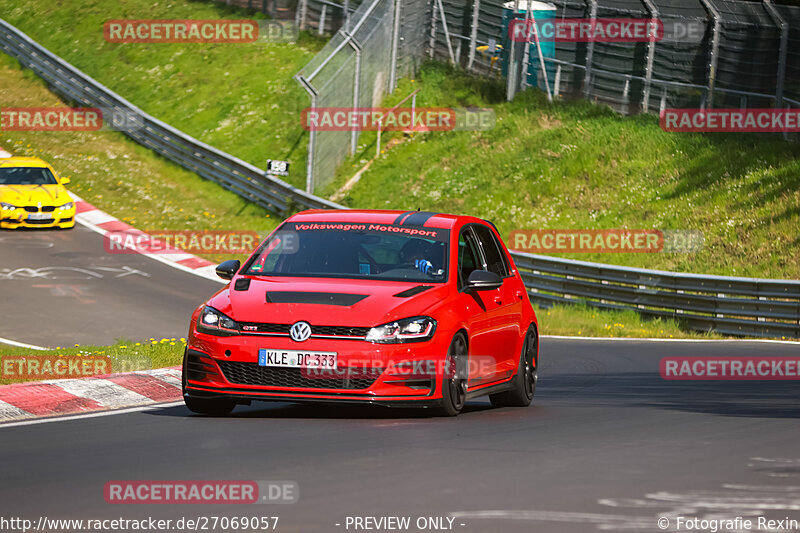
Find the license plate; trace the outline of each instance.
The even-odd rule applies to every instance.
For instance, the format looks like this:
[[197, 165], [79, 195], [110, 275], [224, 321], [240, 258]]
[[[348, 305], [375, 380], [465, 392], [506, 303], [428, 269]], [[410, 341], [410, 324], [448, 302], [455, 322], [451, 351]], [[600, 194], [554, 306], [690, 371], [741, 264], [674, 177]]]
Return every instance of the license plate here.
[[279, 350], [260, 349], [258, 361], [259, 366], [274, 367], [302, 368], [337, 369], [337, 352], [331, 352], [300, 351], [284, 350]]
[[28, 220], [44, 220], [51, 219], [52, 215], [49, 213], [33, 213], [28, 215]]

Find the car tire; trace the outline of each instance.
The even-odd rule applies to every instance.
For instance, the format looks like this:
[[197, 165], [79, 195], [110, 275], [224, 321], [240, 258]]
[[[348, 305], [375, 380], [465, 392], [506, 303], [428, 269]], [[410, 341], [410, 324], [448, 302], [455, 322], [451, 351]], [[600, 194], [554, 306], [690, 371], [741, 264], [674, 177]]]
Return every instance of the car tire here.
[[538, 340], [536, 328], [532, 324], [526, 333], [519, 362], [518, 370], [512, 381], [512, 389], [504, 392], [490, 395], [490, 402], [497, 407], [526, 407], [530, 405], [534, 396], [538, 379], [537, 361], [536, 360]]
[[442, 403], [437, 410], [437, 415], [449, 417], [456, 416], [461, 412], [465, 403], [468, 378], [467, 372], [467, 342], [463, 334], [459, 333], [453, 339], [449, 347], [442, 378]]
[[232, 412], [236, 405], [234, 400], [223, 398], [197, 398], [186, 395], [186, 386], [187, 382], [186, 371], [186, 351], [183, 358], [182, 373], [182, 397], [187, 408], [194, 413], [215, 416], [223, 416]]

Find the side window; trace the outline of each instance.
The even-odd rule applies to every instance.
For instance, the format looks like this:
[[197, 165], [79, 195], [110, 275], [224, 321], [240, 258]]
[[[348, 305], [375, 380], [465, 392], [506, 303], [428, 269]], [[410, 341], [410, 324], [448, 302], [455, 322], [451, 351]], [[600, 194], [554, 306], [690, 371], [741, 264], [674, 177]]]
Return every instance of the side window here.
[[506, 259], [494, 234], [488, 227], [481, 225], [474, 225], [473, 227], [481, 246], [485, 256], [488, 270], [502, 277], [508, 276], [509, 271]]
[[458, 286], [462, 287], [468, 278], [472, 271], [482, 268], [480, 263], [473, 239], [471, 235], [462, 230], [459, 235], [458, 246]]

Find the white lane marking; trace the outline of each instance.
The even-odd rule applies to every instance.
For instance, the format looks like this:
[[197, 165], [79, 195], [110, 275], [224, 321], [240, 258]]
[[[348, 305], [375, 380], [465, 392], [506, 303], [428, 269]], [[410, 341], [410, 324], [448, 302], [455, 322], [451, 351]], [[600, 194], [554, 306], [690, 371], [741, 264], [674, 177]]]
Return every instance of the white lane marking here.
[[7, 428], [40, 424], [90, 418], [100, 417], [146, 411], [162, 408], [176, 407], [185, 404], [181, 401], [162, 403], [156, 403], [151, 405], [135, 407], [106, 411], [100, 411], [68, 416], [45, 418], [40, 418], [7, 423], [0, 423], [0, 430]]
[[685, 342], [708, 343], [743, 343], [748, 342], [767, 343], [788, 344], [795, 345], [800, 344], [800, 341], [783, 340], [775, 339], [693, 339], [668, 338], [649, 338], [627, 337], [594, 337], [572, 336], [550, 335], [540, 335], [540, 338], [567, 339], [572, 340], [609, 341], [635, 341], [658, 342]]
[[5, 344], [13, 346], [19, 347], [36, 350], [48, 350], [49, 348], [28, 344], [0, 337], [0, 344]]
[[[193, 269], [175, 262], [171, 254], [162, 255], [158, 254], [141, 254], [174, 268], [189, 273], [220, 283], [227, 284], [228, 281], [223, 280], [216, 275], [214, 265]], [[76, 222], [89, 229], [104, 236], [108, 231], [101, 228], [88, 220], [85, 215], [99, 210], [94, 210], [76, 215]], [[70, 191], [70, 194], [74, 201], [83, 201], [80, 197]], [[117, 220], [112, 217], [111, 220]]]
[[153, 400], [106, 379], [96, 378], [82, 380], [78, 379], [72, 380], [48, 380], [47, 383], [60, 387], [67, 392], [76, 396], [93, 400], [107, 408], [119, 408], [152, 403]]
[[178, 388], [182, 388], [182, 381], [180, 377], [175, 375], [171, 372], [165, 372], [154, 372], [150, 374], [153, 377]]
[[22, 418], [28, 418], [34, 416], [32, 413], [30, 413], [10, 404], [0, 400], [0, 422], [3, 420], [14, 420]]
[[90, 223], [95, 225], [99, 225], [107, 222], [116, 221], [117, 219], [110, 215], [106, 213], [99, 210], [92, 210], [78, 214], [77, 217], [81, 218], [86, 221]]

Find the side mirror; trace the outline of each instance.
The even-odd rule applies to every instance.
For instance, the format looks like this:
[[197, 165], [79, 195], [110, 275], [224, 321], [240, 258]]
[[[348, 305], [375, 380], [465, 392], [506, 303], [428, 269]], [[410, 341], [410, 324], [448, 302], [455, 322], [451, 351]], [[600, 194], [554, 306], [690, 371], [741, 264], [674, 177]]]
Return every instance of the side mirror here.
[[502, 286], [503, 281], [501, 277], [495, 273], [484, 270], [473, 270], [469, 276], [464, 289], [466, 292], [473, 291], [493, 290]]
[[68, 177], [62, 177], [59, 179], [59, 183], [63, 185], [70, 183], [71, 179]]
[[241, 265], [240, 260], [228, 260], [223, 262], [216, 267], [216, 274], [221, 278], [225, 280], [231, 280], [233, 276], [237, 273]]

